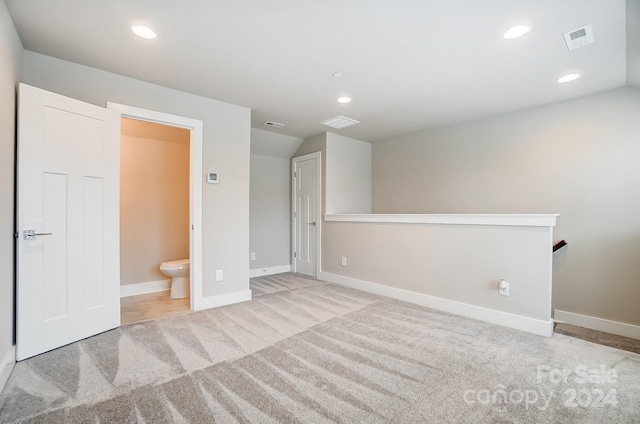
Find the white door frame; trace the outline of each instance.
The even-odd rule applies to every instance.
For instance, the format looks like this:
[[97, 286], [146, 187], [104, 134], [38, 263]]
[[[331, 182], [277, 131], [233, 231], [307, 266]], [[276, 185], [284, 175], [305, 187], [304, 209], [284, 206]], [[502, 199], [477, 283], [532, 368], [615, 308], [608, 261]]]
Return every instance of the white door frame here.
[[199, 120], [115, 103], [107, 102], [107, 108], [120, 113], [122, 117], [151, 122], [171, 126], [184, 128], [190, 130], [190, 206], [190, 287], [190, 310], [198, 310], [203, 309], [202, 280], [202, 195], [203, 175], [202, 171], [203, 143], [203, 122]]
[[315, 273], [315, 278], [319, 278], [321, 271], [321, 260], [322, 256], [321, 249], [322, 220], [323, 222], [322, 209], [322, 169], [321, 152], [319, 151], [292, 158], [292, 169], [291, 173], [292, 183], [291, 201], [292, 207], [292, 246], [291, 256], [292, 266], [292, 271], [297, 273], [296, 266], [296, 259], [295, 254], [297, 251], [297, 225], [296, 204], [297, 194], [296, 173], [297, 163], [303, 161], [315, 158], [317, 162], [317, 171], [316, 176], [317, 180], [316, 189], [317, 226], [316, 243], [316, 255], [315, 262], [316, 266]]

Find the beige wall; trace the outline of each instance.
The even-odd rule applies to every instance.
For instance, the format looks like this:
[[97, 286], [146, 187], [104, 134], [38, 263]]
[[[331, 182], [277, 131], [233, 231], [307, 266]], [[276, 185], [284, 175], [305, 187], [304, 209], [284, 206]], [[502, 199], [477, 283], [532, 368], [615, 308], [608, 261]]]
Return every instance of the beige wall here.
[[0, 390], [3, 382], [5, 361], [12, 350], [14, 343], [14, 300], [15, 296], [14, 285], [14, 169], [15, 141], [15, 117], [16, 85], [21, 77], [21, 64], [22, 46], [7, 10], [4, 1], [0, 1], [0, 375]]
[[[248, 290], [249, 246], [250, 109], [160, 86], [31, 52], [24, 51], [24, 83], [104, 107], [108, 101], [186, 117], [203, 121], [203, 172], [219, 172], [221, 182], [217, 184], [203, 184], [202, 200], [203, 204], [203, 296], [206, 297]], [[215, 272], [218, 268], [224, 271], [224, 282], [215, 282]]]
[[622, 88], [591, 96], [525, 111], [439, 128], [375, 144], [373, 148], [373, 213], [559, 213], [554, 240], [566, 239], [569, 245], [554, 256], [553, 305], [555, 309], [632, 324], [640, 325], [640, 218], [640, 89]]
[[120, 266], [122, 285], [170, 279], [158, 270], [159, 264], [165, 261], [189, 258], [189, 154], [190, 131], [185, 129], [130, 119], [122, 119], [121, 133], [120, 178]]
[[640, 88], [640, 0], [627, 0], [626, 7], [626, 30], [627, 34], [626, 41], [627, 77], [627, 85]]
[[356, 214], [371, 213], [371, 163], [372, 147], [370, 143], [347, 137], [327, 131], [326, 136], [326, 167], [326, 209], [326, 213], [337, 213]]
[[250, 269], [256, 269], [291, 265], [291, 201], [291, 163], [289, 158], [276, 157], [252, 154], [251, 159], [250, 216], [250, 251], [256, 253], [256, 259], [250, 262]]
[[250, 193], [250, 252], [255, 252], [256, 256], [255, 260], [250, 261], [250, 269], [262, 273], [263, 269], [267, 268], [289, 266], [291, 262], [291, 158], [304, 139], [255, 128], [251, 128], [251, 160]]
[[[511, 226], [374, 223], [326, 222], [323, 225], [323, 271], [415, 293], [547, 322], [551, 319], [550, 291], [549, 278], [551, 272], [550, 231], [549, 227], [523, 227]], [[500, 278], [510, 282], [510, 297], [498, 296], [498, 286]], [[340, 265], [342, 256], [347, 257], [347, 266]]]

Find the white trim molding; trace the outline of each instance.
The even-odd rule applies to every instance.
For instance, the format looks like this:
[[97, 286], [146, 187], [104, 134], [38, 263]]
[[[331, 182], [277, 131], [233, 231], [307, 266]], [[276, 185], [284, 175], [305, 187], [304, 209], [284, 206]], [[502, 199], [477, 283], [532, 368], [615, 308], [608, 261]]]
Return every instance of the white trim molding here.
[[561, 310], [554, 310], [554, 321], [557, 322], [569, 324], [594, 330], [631, 338], [640, 340], [640, 326], [584, 315], [569, 312]]
[[329, 282], [372, 293], [447, 312], [527, 332], [546, 337], [550, 337], [553, 332], [553, 320], [546, 321], [495, 310], [459, 302], [387, 286], [371, 282], [338, 275], [322, 271], [320, 279]]
[[235, 292], [201, 298], [192, 310], [201, 310], [213, 308], [232, 304], [242, 302], [248, 301], [252, 299], [252, 294], [251, 290], [243, 290]]
[[385, 223], [428, 224], [475, 225], [510, 226], [521, 226], [552, 227], [556, 225], [556, 219], [560, 214], [326, 214], [323, 219], [327, 222], [352, 222]]
[[202, 168], [203, 146], [203, 121], [195, 119], [111, 102], [107, 102], [107, 108], [118, 112], [124, 117], [188, 129], [190, 133], [190, 176], [189, 180], [190, 238], [189, 248], [190, 268], [190, 300], [191, 310], [195, 310], [194, 305], [202, 299], [203, 290], [202, 286], [203, 242], [202, 230], [203, 226], [203, 202], [202, 197], [204, 173]]
[[0, 393], [3, 390], [9, 378], [14, 366], [16, 362], [15, 350], [15, 346], [11, 346], [11, 347], [5, 354], [0, 365]]
[[278, 274], [282, 273], [291, 272], [292, 266], [290, 265], [282, 265], [280, 266], [269, 267], [263, 268], [251, 269], [249, 272], [249, 278]]
[[120, 286], [120, 298], [146, 294], [147, 294], [170, 290], [171, 286], [171, 278], [166, 280], [162, 280], [131, 284], [123, 285]]

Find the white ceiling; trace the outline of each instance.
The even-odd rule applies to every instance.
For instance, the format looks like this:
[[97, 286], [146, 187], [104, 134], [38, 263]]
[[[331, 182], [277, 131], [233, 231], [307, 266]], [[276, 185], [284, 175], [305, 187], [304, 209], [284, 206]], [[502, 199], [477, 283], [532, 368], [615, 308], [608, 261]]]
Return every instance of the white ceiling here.
[[[254, 128], [267, 119], [287, 124], [283, 129], [269, 131], [303, 138], [328, 130], [317, 122], [340, 114], [357, 120], [362, 124], [334, 132], [350, 137], [373, 142], [435, 126], [573, 98], [625, 85], [627, 80], [627, 8], [625, 0], [405, 0], [393, 2], [386, 0], [182, 0], [5, 0], [26, 49], [89, 66], [251, 108]], [[596, 43], [569, 52], [562, 33], [591, 23]], [[515, 24], [530, 24], [532, 31], [517, 40], [504, 40], [502, 33]], [[136, 23], [146, 23], [159, 34], [156, 40], [143, 40], [129, 30]], [[580, 72], [583, 78], [562, 86], [555, 81], [568, 72]], [[341, 95], [349, 95], [354, 101], [343, 105], [335, 101]], [[333, 78], [333, 72], [343, 72], [343, 78]], [[640, 7], [628, 7], [640, 15]]]

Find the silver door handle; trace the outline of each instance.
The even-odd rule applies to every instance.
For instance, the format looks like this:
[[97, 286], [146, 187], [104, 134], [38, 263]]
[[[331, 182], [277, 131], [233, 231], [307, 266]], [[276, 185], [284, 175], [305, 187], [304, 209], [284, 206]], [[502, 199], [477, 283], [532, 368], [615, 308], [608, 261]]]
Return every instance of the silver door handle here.
[[315, 221], [313, 222], [309, 222], [308, 225], [311, 225], [316, 226], [316, 222]]
[[50, 232], [46, 233], [36, 233], [36, 230], [24, 230], [23, 232], [23, 236], [24, 240], [32, 240], [37, 238], [37, 236], [48, 235], [54, 234]]

